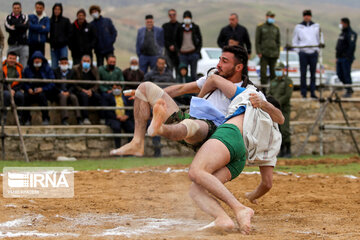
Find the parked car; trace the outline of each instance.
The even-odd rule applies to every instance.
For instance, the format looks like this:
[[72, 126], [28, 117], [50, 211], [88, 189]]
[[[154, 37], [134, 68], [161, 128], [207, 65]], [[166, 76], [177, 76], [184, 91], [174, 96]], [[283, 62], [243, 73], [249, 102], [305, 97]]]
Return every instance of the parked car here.
[[[201, 51], [202, 59], [199, 60], [197, 64], [197, 74], [200, 78], [200, 76], [204, 76], [207, 74], [208, 70], [214, 67], [218, 64], [219, 60], [220, 57], [222, 53], [222, 49], [220, 48], [202, 48]], [[256, 63], [250, 60], [249, 59], [248, 66], [248, 74], [250, 78], [254, 77], [258, 78], [258, 74], [256, 72]]]
[[[353, 70], [351, 73], [352, 83], [355, 84], [360, 84], [360, 70]], [[342, 84], [342, 83], [339, 79], [337, 75], [334, 72], [334, 74], [327, 83], [332, 84]]]

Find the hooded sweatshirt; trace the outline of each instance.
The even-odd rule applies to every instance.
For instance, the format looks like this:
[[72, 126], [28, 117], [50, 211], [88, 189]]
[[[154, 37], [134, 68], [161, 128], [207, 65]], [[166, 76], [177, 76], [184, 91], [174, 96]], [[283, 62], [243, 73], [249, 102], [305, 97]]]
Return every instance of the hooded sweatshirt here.
[[[40, 51], [35, 51], [33, 55], [31, 57], [29, 62], [30, 64], [26, 67], [24, 71], [23, 78], [34, 79], [32, 78], [49, 79], [55, 79], [54, 74], [46, 59]], [[52, 83], [30, 82], [32, 83], [24, 83], [23, 85], [23, 89], [27, 92], [30, 88], [33, 89], [41, 87], [42, 88], [44, 92], [52, 90], [54, 86], [54, 83]], [[38, 71], [37, 71], [33, 65], [33, 62], [35, 58], [41, 58], [42, 60], [42, 64]]]
[[[70, 33], [70, 29], [71, 25], [70, 20], [67, 18], [62, 16], [63, 10], [62, 4], [60, 3], [56, 3], [53, 7], [52, 12], [52, 16], [50, 20], [50, 42], [51, 48], [55, 48], [55, 49], [64, 47], [68, 45], [68, 41]], [[60, 15], [57, 17], [55, 17], [54, 12], [55, 7], [58, 7], [56, 6], [60, 7], [61, 11]]]

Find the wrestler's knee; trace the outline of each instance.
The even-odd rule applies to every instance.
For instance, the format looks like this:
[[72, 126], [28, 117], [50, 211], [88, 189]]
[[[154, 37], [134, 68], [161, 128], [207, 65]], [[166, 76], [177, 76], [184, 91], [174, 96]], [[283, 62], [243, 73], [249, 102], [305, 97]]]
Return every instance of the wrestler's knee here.
[[270, 190], [272, 187], [272, 179], [268, 178], [264, 178], [266, 179], [263, 179], [261, 183], [264, 189], [265, 188], [266, 190]]
[[197, 168], [193, 167], [189, 169], [188, 175], [190, 180], [195, 183], [199, 183], [200, 178], [199, 174], [199, 170]]
[[146, 102], [148, 102], [152, 105], [154, 105], [158, 99], [162, 97], [165, 91], [155, 84], [151, 82], [144, 82], [142, 83], [141, 83], [135, 92], [135, 96], [140, 99]]

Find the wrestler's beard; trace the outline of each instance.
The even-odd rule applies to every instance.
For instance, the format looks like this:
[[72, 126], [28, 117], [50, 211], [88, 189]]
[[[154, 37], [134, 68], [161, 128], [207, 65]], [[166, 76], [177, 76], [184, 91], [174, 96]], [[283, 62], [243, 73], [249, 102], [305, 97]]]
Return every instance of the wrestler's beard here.
[[220, 76], [226, 79], [230, 79], [235, 73], [235, 65], [232, 69], [225, 73], [226, 72], [219, 73]]

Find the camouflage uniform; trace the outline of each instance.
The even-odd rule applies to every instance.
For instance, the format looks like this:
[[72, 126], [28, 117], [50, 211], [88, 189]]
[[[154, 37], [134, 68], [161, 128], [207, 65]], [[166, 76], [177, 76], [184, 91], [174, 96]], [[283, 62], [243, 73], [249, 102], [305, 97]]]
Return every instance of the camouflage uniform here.
[[[280, 125], [280, 130], [282, 134], [282, 142], [280, 156], [285, 157], [291, 157], [291, 150], [290, 145], [291, 147], [290, 118], [290, 114], [291, 110], [290, 101], [292, 95], [293, 89], [293, 81], [285, 76], [280, 77], [276, 77], [271, 80], [270, 84], [269, 95], [273, 96], [279, 103], [281, 107], [281, 110], [285, 119], [284, 125]], [[274, 69], [279, 70], [283, 70], [285, 66], [281, 63]]]
[[256, 53], [262, 55], [260, 59], [260, 63], [261, 71], [260, 69], [261, 84], [268, 84], [267, 73], [267, 67], [269, 64], [270, 72], [270, 80], [275, 78], [275, 69], [276, 62], [279, 56], [280, 50], [280, 31], [278, 26], [266, 22], [258, 25], [256, 29]]

